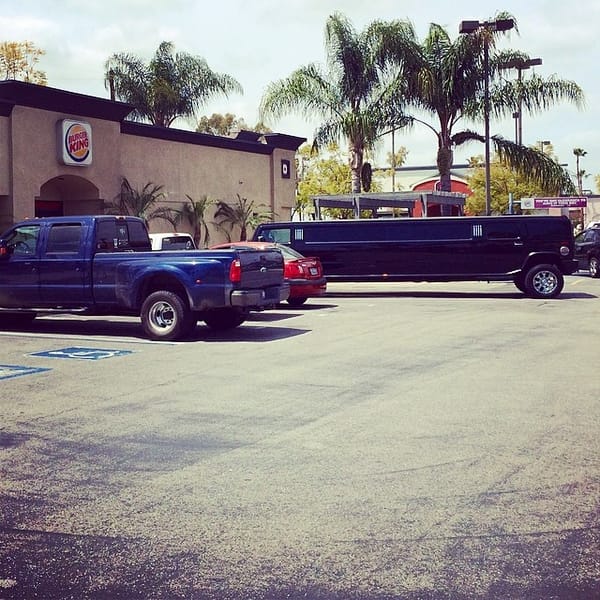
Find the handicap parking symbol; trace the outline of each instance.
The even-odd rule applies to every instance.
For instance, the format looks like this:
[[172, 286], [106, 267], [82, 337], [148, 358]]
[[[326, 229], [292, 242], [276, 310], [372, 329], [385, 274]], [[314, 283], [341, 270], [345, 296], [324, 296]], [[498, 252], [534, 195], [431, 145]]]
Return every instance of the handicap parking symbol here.
[[6, 379], [43, 372], [49, 371], [52, 369], [46, 368], [28, 367], [24, 366], [12, 365], [0, 365], [0, 380]]
[[68, 347], [63, 349], [40, 352], [31, 354], [31, 356], [39, 356], [49, 358], [58, 358], [82, 360], [99, 360], [127, 355], [133, 352], [129, 350], [103, 349], [79, 347]]

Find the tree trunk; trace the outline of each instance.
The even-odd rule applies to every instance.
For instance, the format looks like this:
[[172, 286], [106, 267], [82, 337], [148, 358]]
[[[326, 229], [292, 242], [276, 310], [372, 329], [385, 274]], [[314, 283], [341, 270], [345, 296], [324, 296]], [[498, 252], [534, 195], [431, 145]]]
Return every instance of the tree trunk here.
[[361, 171], [363, 163], [363, 156], [364, 152], [363, 148], [357, 145], [351, 144], [349, 149], [351, 173], [351, 189], [352, 193], [357, 194], [361, 192]]
[[437, 165], [439, 173], [439, 191], [450, 192], [451, 190], [451, 170], [453, 162], [453, 152], [450, 146], [440, 145], [437, 156]]

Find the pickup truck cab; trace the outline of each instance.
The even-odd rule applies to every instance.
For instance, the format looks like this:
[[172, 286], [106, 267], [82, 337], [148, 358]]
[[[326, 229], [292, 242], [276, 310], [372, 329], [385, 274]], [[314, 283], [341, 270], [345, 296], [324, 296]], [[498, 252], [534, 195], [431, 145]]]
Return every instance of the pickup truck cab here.
[[33, 319], [39, 313], [57, 312], [102, 315], [139, 315], [147, 337], [152, 339], [167, 340], [183, 338], [202, 320], [211, 328], [224, 330], [235, 327], [244, 322], [249, 312], [269, 308], [286, 299], [290, 288], [283, 280], [283, 260], [280, 252], [248, 250], [153, 252], [144, 221], [134, 217], [118, 217], [105, 215], [41, 218], [24, 221], [13, 226], [0, 237], [0, 324]]

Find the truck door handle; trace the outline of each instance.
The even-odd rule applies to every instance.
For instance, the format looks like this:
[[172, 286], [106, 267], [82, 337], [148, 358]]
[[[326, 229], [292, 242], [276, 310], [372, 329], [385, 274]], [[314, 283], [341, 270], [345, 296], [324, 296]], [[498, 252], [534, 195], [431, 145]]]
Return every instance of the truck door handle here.
[[522, 241], [518, 240], [515, 240], [514, 242], [514, 246], [522, 246], [524, 245]]

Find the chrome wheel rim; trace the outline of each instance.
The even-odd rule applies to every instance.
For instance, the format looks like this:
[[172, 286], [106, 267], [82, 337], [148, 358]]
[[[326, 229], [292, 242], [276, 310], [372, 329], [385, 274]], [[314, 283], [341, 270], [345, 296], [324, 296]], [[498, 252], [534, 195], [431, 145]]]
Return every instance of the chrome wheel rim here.
[[149, 312], [149, 320], [152, 326], [157, 330], [166, 331], [172, 328], [176, 322], [175, 312], [172, 305], [166, 302], [162, 301], [154, 304]]
[[536, 291], [540, 294], [545, 295], [551, 295], [556, 289], [558, 285], [558, 279], [555, 274], [551, 271], [539, 271], [534, 277], [533, 282], [533, 286]]

